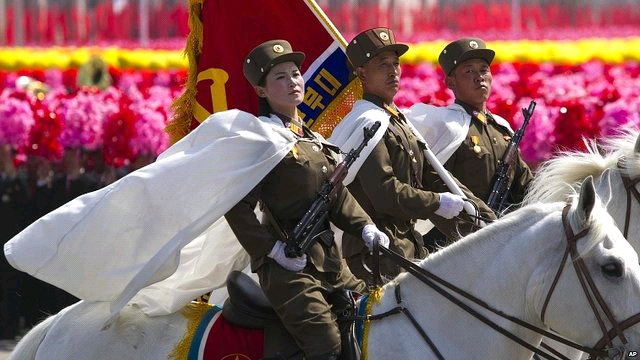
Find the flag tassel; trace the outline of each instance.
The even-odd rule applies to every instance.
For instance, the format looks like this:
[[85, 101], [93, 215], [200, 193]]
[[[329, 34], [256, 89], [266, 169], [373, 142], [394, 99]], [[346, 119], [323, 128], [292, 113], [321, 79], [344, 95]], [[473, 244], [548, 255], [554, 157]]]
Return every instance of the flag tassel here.
[[179, 140], [191, 131], [191, 125], [193, 117], [193, 108], [196, 96], [197, 72], [198, 67], [197, 62], [203, 46], [203, 24], [201, 18], [202, 12], [202, 8], [204, 0], [190, 0], [190, 7], [189, 22], [190, 32], [188, 36], [184, 54], [188, 59], [189, 67], [187, 81], [184, 88], [184, 93], [174, 101], [171, 107], [174, 114], [166, 128], [166, 130], [170, 137], [170, 143], [173, 144]]

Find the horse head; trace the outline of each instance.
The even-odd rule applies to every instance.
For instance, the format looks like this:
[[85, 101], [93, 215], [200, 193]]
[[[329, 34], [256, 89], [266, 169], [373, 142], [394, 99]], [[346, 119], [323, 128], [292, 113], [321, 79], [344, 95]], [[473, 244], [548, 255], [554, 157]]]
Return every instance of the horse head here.
[[593, 179], [590, 175], [582, 184], [579, 197], [573, 199], [564, 212], [565, 231], [567, 235], [566, 250], [557, 271], [544, 276], [550, 285], [541, 304], [541, 318], [549, 328], [567, 336], [578, 343], [604, 352], [612, 358], [617, 354], [640, 350], [640, 326], [636, 325], [640, 320], [640, 267], [637, 254], [616, 226], [612, 218], [601, 204], [594, 187]]

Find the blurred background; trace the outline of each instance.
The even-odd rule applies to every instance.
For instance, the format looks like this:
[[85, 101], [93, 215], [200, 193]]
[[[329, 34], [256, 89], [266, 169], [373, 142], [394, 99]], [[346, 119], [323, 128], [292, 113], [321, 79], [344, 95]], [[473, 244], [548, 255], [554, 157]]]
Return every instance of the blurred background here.
[[[389, 26], [406, 40], [414, 41], [436, 39], [451, 33], [472, 32], [491, 40], [522, 37], [533, 38], [554, 38], [583, 35], [596, 31], [595, 35], [632, 33], [640, 28], [640, 8], [634, 0], [415, 0], [319, 0], [317, 2], [336, 26], [347, 38], [361, 30], [376, 26]], [[81, 45], [107, 43], [121, 41], [142, 46], [154, 45], [154, 41], [175, 38], [183, 39], [188, 33], [188, 0], [0, 0], [0, 42], [0, 46], [23, 46]]]
[[[36, 219], [77, 196], [109, 184], [120, 177], [153, 161], [170, 144], [165, 128], [173, 113], [171, 102], [182, 94], [189, 64], [182, 54], [188, 32], [189, 0], [0, 0], [0, 214], [4, 224], [0, 229], [0, 244], [5, 242]], [[387, 26], [395, 30], [398, 40], [410, 44], [410, 50], [401, 58], [403, 74], [396, 102], [401, 108], [420, 102], [444, 106], [454, 99], [437, 64], [437, 56], [446, 43], [463, 36], [482, 37], [497, 54], [492, 66], [493, 82], [488, 108], [510, 121], [514, 130], [522, 124], [521, 110], [533, 99], [538, 104], [520, 147], [524, 158], [533, 169], [561, 149], [584, 149], [582, 137], [596, 138], [610, 135], [625, 127], [640, 127], [640, 7], [636, 0], [318, 0], [318, 4], [347, 40], [368, 27]], [[76, 301], [70, 294], [16, 271], [0, 255], [0, 355], [15, 344], [15, 339], [43, 318]]]

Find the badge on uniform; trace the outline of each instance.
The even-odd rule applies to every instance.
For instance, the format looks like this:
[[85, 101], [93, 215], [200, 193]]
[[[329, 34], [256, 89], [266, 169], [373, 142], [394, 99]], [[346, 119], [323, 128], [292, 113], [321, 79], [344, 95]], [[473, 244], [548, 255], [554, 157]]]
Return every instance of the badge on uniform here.
[[483, 123], [486, 123], [486, 118], [485, 114], [477, 111], [473, 111], [473, 114], [477, 119]]
[[478, 154], [481, 152], [481, 148], [479, 145], [479, 136], [475, 135], [472, 135], [471, 138], [472, 143], [474, 144], [473, 149], [474, 152]]
[[298, 120], [296, 119], [292, 119], [289, 124], [289, 128], [292, 132], [300, 137], [303, 137], [304, 134], [303, 127], [302, 123]]
[[399, 111], [395, 109], [389, 105], [387, 104], [383, 104], [384, 109], [394, 117], [396, 118], [400, 118], [400, 116]]

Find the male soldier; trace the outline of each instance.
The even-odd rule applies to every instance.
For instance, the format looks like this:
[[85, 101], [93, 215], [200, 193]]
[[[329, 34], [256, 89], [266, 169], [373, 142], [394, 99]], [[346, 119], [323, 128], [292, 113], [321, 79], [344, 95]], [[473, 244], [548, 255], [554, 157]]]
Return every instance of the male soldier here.
[[[425, 162], [425, 144], [423, 139], [392, 102], [399, 88], [400, 73], [399, 57], [408, 50], [408, 45], [396, 43], [393, 32], [386, 28], [375, 28], [360, 33], [347, 45], [347, 56], [363, 86], [363, 99], [356, 102], [351, 111], [334, 130], [329, 140], [344, 150], [349, 149], [362, 140], [364, 127], [377, 121], [381, 121], [381, 126], [354, 164], [344, 182], [378, 227], [388, 235], [391, 240], [389, 248], [408, 258], [424, 258], [427, 254], [423, 246], [422, 236], [413, 228], [416, 219], [430, 219], [446, 233], [453, 238], [472, 230], [471, 221], [463, 223], [452, 220], [463, 209], [464, 199], [447, 191], [440, 179]], [[371, 283], [372, 279], [362, 263], [363, 257], [369, 261], [367, 248], [349, 240], [346, 233], [343, 237], [343, 255], [355, 275]], [[399, 267], [384, 257], [381, 261], [381, 271], [388, 276], [395, 276], [399, 271]], [[465, 188], [461, 186], [469, 198], [478, 205], [484, 216], [495, 217], [490, 209]]]
[[[407, 111], [406, 115], [433, 148], [443, 148], [438, 153], [438, 157], [448, 171], [477, 196], [486, 201], [490, 194], [495, 171], [507, 148], [513, 132], [508, 122], [501, 117], [491, 113], [485, 106], [491, 91], [492, 76], [490, 66], [495, 54], [493, 50], [487, 49], [484, 41], [477, 38], [463, 38], [447, 44], [439, 56], [439, 63], [446, 77], [446, 86], [454, 92], [455, 102], [446, 107], [439, 107], [423, 104], [416, 104]], [[506, 200], [507, 204], [516, 204], [522, 201], [527, 186], [533, 177], [531, 171], [518, 152], [515, 171]], [[435, 228], [428, 236], [427, 244], [442, 237]]]

